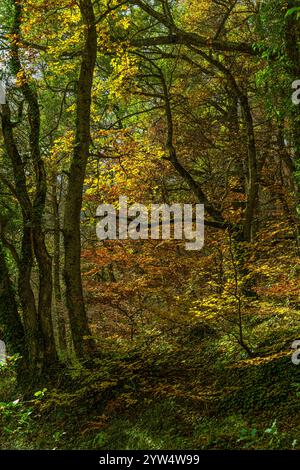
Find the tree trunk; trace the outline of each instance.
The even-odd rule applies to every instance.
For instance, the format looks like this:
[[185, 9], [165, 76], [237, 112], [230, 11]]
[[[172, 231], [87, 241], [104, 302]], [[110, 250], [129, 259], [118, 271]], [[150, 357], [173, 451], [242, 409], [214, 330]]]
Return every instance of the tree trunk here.
[[47, 179], [43, 160], [41, 156], [39, 140], [40, 138], [40, 112], [38, 100], [36, 92], [31, 88], [27, 80], [19, 58], [19, 52], [18, 39], [20, 36], [20, 30], [22, 14], [22, 7], [21, 2], [14, 0], [14, 20], [12, 28], [12, 32], [15, 38], [12, 48], [12, 57], [11, 61], [14, 74], [16, 75], [22, 71], [25, 77], [20, 88], [24, 97], [28, 104], [28, 118], [30, 129], [30, 134], [29, 139], [31, 159], [34, 167], [36, 183], [34, 199], [31, 210], [31, 215], [33, 242], [35, 256], [37, 261], [39, 274], [38, 315], [43, 336], [44, 346], [44, 362], [46, 367], [56, 362], [57, 358], [52, 322], [52, 261], [46, 246], [45, 235], [43, 228], [43, 220], [47, 191]]
[[14, 291], [9, 274], [9, 272], [2, 243], [0, 240], [0, 322], [4, 329], [4, 335], [2, 339], [4, 340], [10, 354], [18, 354], [24, 357], [24, 361], [27, 361], [24, 334], [24, 329], [19, 315]]
[[65, 205], [64, 224], [63, 228], [65, 253], [64, 276], [66, 288], [66, 298], [75, 350], [78, 356], [84, 356], [92, 346], [91, 342], [83, 338], [91, 337], [84, 302], [81, 274], [81, 245], [80, 222], [83, 192], [83, 187], [87, 162], [89, 154], [90, 135], [91, 96], [93, 81], [93, 77], [96, 60], [97, 48], [97, 37], [94, 11], [91, 0], [81, 0], [79, 4], [85, 28], [85, 43], [83, 53], [77, 93], [76, 137], [72, 162], [70, 168], [67, 193]]
[[51, 177], [51, 200], [52, 210], [53, 232], [53, 286], [54, 290], [53, 295], [54, 299], [53, 322], [54, 333], [56, 338], [57, 348], [59, 356], [64, 362], [67, 358], [71, 349], [69, 345], [70, 339], [67, 334], [69, 327], [69, 319], [63, 303], [61, 287], [61, 232], [59, 208], [59, 201], [57, 195], [57, 173], [54, 171]]
[[23, 226], [22, 242], [20, 258], [18, 265], [18, 292], [23, 313], [23, 320], [28, 358], [28, 364], [31, 370], [41, 371], [41, 364], [43, 352], [43, 346], [34, 296], [31, 285], [31, 276], [33, 263], [32, 232], [32, 205], [28, 194], [23, 163], [14, 139], [9, 106], [6, 104], [1, 107], [2, 129], [6, 151], [11, 161], [14, 177], [15, 194], [22, 210]]

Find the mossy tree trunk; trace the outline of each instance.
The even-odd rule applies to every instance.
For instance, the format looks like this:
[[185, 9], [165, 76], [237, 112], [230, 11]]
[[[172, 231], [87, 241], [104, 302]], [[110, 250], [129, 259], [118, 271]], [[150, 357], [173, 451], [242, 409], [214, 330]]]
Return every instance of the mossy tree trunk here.
[[96, 62], [97, 44], [96, 21], [92, 2], [88, 0], [81, 0], [79, 4], [85, 28], [85, 43], [82, 55], [82, 60], [80, 73], [77, 86], [77, 101], [76, 134], [73, 157], [69, 173], [68, 185], [65, 205], [64, 224], [63, 228], [65, 253], [64, 276], [66, 288], [66, 297], [75, 351], [79, 357], [85, 356], [91, 348], [92, 341], [84, 338], [89, 338], [90, 334], [84, 300], [81, 275], [81, 242], [80, 225], [83, 191], [83, 187], [91, 140], [90, 133], [91, 97], [93, 82], [93, 76]]

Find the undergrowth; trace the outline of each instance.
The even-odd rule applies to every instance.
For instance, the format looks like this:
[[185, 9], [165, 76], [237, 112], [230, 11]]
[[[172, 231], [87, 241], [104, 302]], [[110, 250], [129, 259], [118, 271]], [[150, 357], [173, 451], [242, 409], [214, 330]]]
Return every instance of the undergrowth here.
[[[284, 339], [289, 336], [284, 328], [270, 348], [268, 333], [261, 337], [260, 353], [249, 359], [229, 335], [219, 335], [198, 338], [184, 333], [176, 339], [162, 336], [146, 346], [135, 342], [118, 341], [118, 345], [108, 341], [101, 341], [101, 353], [85, 367], [60, 371], [56, 383], [47, 384], [39, 390], [33, 390], [31, 397], [24, 398], [16, 386], [15, 376], [10, 366], [1, 369], [0, 402], [0, 449], [226, 449], [300, 449], [300, 425], [297, 419], [300, 409], [300, 369], [291, 362], [291, 354]], [[274, 334], [270, 328], [263, 328], [270, 334]], [[260, 323], [253, 328], [260, 329]]]

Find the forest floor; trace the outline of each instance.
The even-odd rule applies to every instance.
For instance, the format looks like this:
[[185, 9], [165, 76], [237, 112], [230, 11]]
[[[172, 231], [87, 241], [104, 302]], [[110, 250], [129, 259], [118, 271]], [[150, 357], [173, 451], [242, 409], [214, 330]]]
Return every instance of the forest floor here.
[[182, 332], [175, 337], [161, 336], [154, 338], [146, 344], [133, 341], [106, 339], [100, 344], [101, 354], [86, 367], [57, 374], [57, 382], [33, 393], [32, 399], [24, 399], [15, 387], [15, 376], [9, 369], [3, 369], [0, 388], [0, 449], [105, 449], [109, 450], [162, 449], [300, 449], [300, 367], [291, 362], [291, 343], [296, 337], [296, 325], [286, 324], [280, 317], [274, 317], [263, 321], [253, 320], [251, 328], [260, 334], [259, 356], [250, 359], [230, 337], [196, 328]]

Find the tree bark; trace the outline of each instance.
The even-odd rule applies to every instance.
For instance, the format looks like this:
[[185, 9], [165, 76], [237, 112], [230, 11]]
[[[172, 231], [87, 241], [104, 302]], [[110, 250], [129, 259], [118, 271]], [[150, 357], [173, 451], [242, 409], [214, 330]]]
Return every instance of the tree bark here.
[[57, 175], [55, 170], [51, 176], [51, 202], [52, 210], [53, 232], [53, 289], [54, 287], [53, 295], [54, 299], [53, 320], [54, 333], [56, 337], [57, 346], [59, 357], [65, 362], [71, 350], [69, 346], [70, 340], [67, 333], [69, 329], [69, 320], [63, 301], [61, 286], [61, 257], [62, 253], [61, 244], [61, 226], [60, 219], [59, 200], [57, 192]]
[[32, 226], [32, 205], [27, 190], [26, 179], [23, 162], [20, 155], [14, 139], [13, 131], [10, 114], [10, 109], [8, 104], [1, 106], [2, 129], [6, 151], [11, 161], [14, 177], [15, 194], [21, 207], [23, 223], [23, 228], [20, 258], [18, 265], [18, 292], [23, 313], [23, 321], [28, 359], [29, 368], [37, 371], [41, 371], [42, 365], [41, 365], [43, 350], [42, 336], [36, 308], [34, 294], [31, 285], [31, 276], [33, 264], [33, 241]]
[[4, 334], [3, 338], [7, 346], [9, 354], [20, 354], [27, 362], [24, 334], [24, 329], [19, 314], [14, 289], [10, 278], [3, 246], [2, 242], [0, 240], [0, 322], [4, 329]]
[[[25, 77], [20, 88], [24, 97], [28, 104], [28, 118], [30, 129], [29, 139], [31, 159], [34, 167], [36, 183], [35, 192], [31, 213], [32, 230], [34, 251], [38, 266], [39, 276], [38, 315], [43, 335], [44, 345], [44, 358], [45, 366], [55, 363], [57, 359], [52, 322], [52, 262], [46, 246], [45, 235], [43, 228], [43, 220], [47, 191], [47, 179], [43, 160], [41, 156], [39, 140], [40, 140], [40, 112], [37, 94], [32, 88]], [[12, 33], [14, 38], [12, 49], [12, 68], [15, 75], [23, 71], [19, 56], [19, 48], [18, 44], [20, 36], [20, 30], [22, 15], [22, 5], [18, 0], [14, 0], [14, 20], [12, 28]]]
[[66, 199], [63, 230], [65, 255], [64, 274], [66, 289], [66, 297], [74, 345], [77, 356], [81, 357], [88, 353], [92, 345], [91, 341], [83, 338], [90, 338], [90, 333], [84, 301], [81, 274], [81, 243], [80, 222], [83, 192], [83, 187], [87, 163], [89, 155], [90, 137], [91, 96], [97, 49], [97, 37], [94, 11], [91, 0], [81, 0], [79, 4], [85, 28], [85, 42], [78, 85], [77, 98], [76, 135], [73, 157], [70, 169]]

